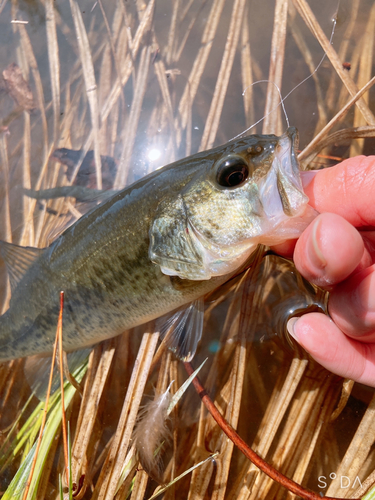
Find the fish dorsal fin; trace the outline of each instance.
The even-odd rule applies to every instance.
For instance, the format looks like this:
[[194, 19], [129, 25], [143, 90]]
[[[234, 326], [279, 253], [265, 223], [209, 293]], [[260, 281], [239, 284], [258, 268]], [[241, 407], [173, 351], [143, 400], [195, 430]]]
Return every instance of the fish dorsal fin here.
[[161, 337], [171, 351], [180, 359], [184, 361], [189, 361], [194, 357], [198, 343], [201, 338], [203, 329], [204, 309], [204, 298], [199, 298], [188, 305], [173, 312], [157, 320], [157, 326], [160, 332]]
[[5, 262], [10, 281], [12, 291], [13, 291], [28, 269], [44, 250], [39, 248], [29, 247], [24, 247], [9, 243], [4, 241], [0, 241], [0, 253]]
[[[33, 392], [40, 401], [45, 400], [48, 387], [52, 359], [52, 355], [36, 355], [34, 356], [30, 356], [25, 360], [24, 371], [25, 377]], [[87, 348], [69, 353], [67, 353], [68, 364], [70, 373], [76, 372], [74, 371], [85, 362], [93, 348]], [[52, 382], [51, 393], [52, 395], [60, 386], [60, 375], [58, 366], [55, 363]]]

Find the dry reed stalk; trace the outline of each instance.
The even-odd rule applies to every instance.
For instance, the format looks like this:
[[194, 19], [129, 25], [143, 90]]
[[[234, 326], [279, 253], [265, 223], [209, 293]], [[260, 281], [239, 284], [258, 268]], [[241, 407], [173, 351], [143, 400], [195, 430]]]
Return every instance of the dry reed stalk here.
[[[254, 122], [254, 115], [253, 90], [252, 85], [254, 81], [253, 79], [251, 51], [249, 27], [247, 23], [243, 21], [241, 36], [241, 71], [243, 91], [243, 96], [246, 124], [246, 128], [250, 127]], [[248, 16], [248, 7], [246, 5], [244, 15], [245, 20]], [[252, 134], [256, 132], [256, 130], [252, 130]]]
[[[314, 153], [312, 153], [308, 156], [306, 160], [302, 160], [302, 166], [306, 165], [314, 159], [322, 148], [326, 147], [331, 146], [338, 143], [344, 144], [349, 142], [354, 139], [363, 138], [369, 138], [374, 137], [375, 127], [371, 126], [365, 126], [361, 127], [340, 130], [330, 135], [326, 136], [320, 141], [318, 146]], [[372, 84], [375, 83], [375, 76], [372, 80]]]
[[316, 64], [315, 64], [310, 50], [296, 22], [294, 22], [296, 13], [292, 3], [289, 7], [289, 11], [291, 11], [291, 19], [289, 22], [291, 33], [302, 56], [303, 56], [304, 60], [308, 67], [314, 81], [316, 93], [316, 98], [319, 117], [315, 129], [314, 137], [321, 130], [328, 121], [326, 109], [326, 100], [325, 95], [323, 98], [323, 92], [316, 70]]
[[46, 32], [47, 36], [48, 58], [49, 64], [52, 95], [53, 115], [53, 143], [56, 144], [59, 138], [60, 110], [60, 68], [59, 53], [57, 37], [55, 12], [54, 5], [52, 0], [46, 0], [45, 4], [46, 16]]
[[366, 472], [364, 475], [366, 478], [362, 483], [360, 487], [352, 494], [359, 498], [360, 498], [366, 493], [374, 486], [375, 482], [374, 456], [372, 456], [370, 462], [370, 468], [366, 467], [366, 462], [363, 468]]
[[[164, 106], [167, 118], [167, 123], [169, 128], [171, 141], [172, 143], [172, 148], [168, 147], [171, 152], [170, 156], [168, 160], [170, 163], [176, 160], [177, 153], [177, 149], [176, 132], [174, 122], [174, 117], [172, 101], [172, 97], [169, 90], [167, 77], [166, 68], [163, 61], [156, 61], [154, 64], [154, 70], [158, 80], [159, 85], [163, 99]], [[179, 131], [177, 128], [177, 134]]]
[[[358, 21], [359, 10], [360, 4], [360, 0], [354, 0], [351, 2], [351, 9], [349, 17], [349, 22], [347, 26], [338, 51], [338, 56], [341, 61], [346, 61], [349, 55], [350, 41], [354, 32], [356, 24]], [[331, 110], [339, 108], [343, 105], [342, 97], [345, 95], [345, 101], [347, 98], [347, 94], [344, 88], [341, 90], [339, 98], [337, 100], [337, 93], [336, 80], [331, 77], [326, 94], [326, 102], [327, 108]], [[334, 16], [337, 16], [337, 11]], [[352, 62], [352, 57], [350, 59]]]
[[[233, 428], [237, 427], [239, 416], [245, 370], [246, 356], [249, 349], [247, 331], [252, 322], [252, 318], [248, 316], [249, 304], [251, 304], [250, 311], [255, 312], [257, 307], [257, 295], [251, 287], [252, 281], [257, 277], [263, 253], [261, 248], [252, 267], [242, 285], [242, 303], [241, 314], [237, 321], [232, 323], [233, 327], [231, 335], [238, 337], [234, 354], [231, 358], [232, 367], [226, 383], [220, 392], [220, 396], [216, 403], [221, 412], [225, 414], [225, 418]], [[214, 491], [212, 498], [217, 500], [225, 497], [233, 450], [233, 443], [219, 433], [217, 428], [211, 420], [207, 422], [201, 419], [198, 434], [204, 443], [204, 436], [211, 435], [210, 449], [216, 449], [220, 446], [220, 453], [216, 461]], [[209, 484], [209, 479], [213, 471], [212, 464], [208, 464], [200, 470], [193, 471], [193, 482], [195, 487], [189, 491], [189, 497], [195, 498], [198, 494], [203, 499]], [[200, 484], [198, 493], [196, 483]]]
[[[290, 409], [290, 415], [284, 427], [279, 443], [279, 452], [274, 454], [273, 459], [287, 475], [302, 482], [319, 438], [324, 431], [337, 398], [340, 387], [332, 382], [332, 378], [328, 377], [320, 367], [313, 366], [311, 370], [306, 373], [306, 378], [302, 382], [296, 395], [296, 399]], [[307, 393], [302, 405], [303, 397], [299, 400], [299, 394]], [[299, 416], [295, 420], [295, 415]]]
[[[224, 6], [225, 0], [214, 0], [208, 17], [206, 25], [201, 38], [201, 46], [194, 60], [193, 66], [191, 71], [185, 88], [178, 107], [178, 112], [180, 116], [182, 130], [184, 130], [187, 125], [188, 113], [188, 107], [191, 107], [193, 103], [208, 59], [217, 30], [220, 19]], [[178, 138], [178, 145], [179, 145], [181, 138]]]
[[83, 21], [80, 9], [75, 0], [70, 0], [70, 6], [74, 23], [79, 50], [81, 64], [82, 66], [85, 85], [86, 89], [87, 97], [89, 103], [93, 138], [95, 164], [96, 170], [96, 184], [98, 189], [102, 189], [102, 178], [99, 145], [99, 132], [100, 120], [98, 106], [97, 88], [94, 68], [89, 41]]
[[[241, 340], [236, 349], [233, 366], [233, 374], [229, 380], [230, 382], [227, 404], [226, 419], [233, 428], [237, 428], [239, 418], [242, 395], [242, 391], [244, 380], [246, 356], [246, 338], [242, 334]], [[218, 470], [215, 476], [214, 491], [213, 495], [211, 496], [212, 500], [221, 500], [225, 498], [234, 447], [233, 442], [223, 437], [220, 452], [220, 459], [216, 460], [218, 466]]]
[[[284, 416], [288, 409], [298, 385], [307, 367], [307, 360], [294, 359], [291, 365], [289, 372], [285, 379], [285, 375], [282, 371], [277, 380], [266, 411], [258, 430], [257, 435], [254, 440], [253, 448], [260, 456], [266, 456], [270, 448]], [[234, 488], [230, 498], [237, 498], [241, 500], [248, 498], [252, 491], [256, 491], [260, 480], [259, 470], [251, 464], [245, 463], [242, 468], [239, 474]]]
[[331, 422], [333, 422], [341, 413], [347, 404], [348, 400], [350, 396], [355, 382], [349, 379], [345, 379], [342, 385], [342, 389], [339, 402], [338, 403], [336, 408], [330, 417]]
[[[105, 120], [114, 106], [116, 105], [123, 86], [125, 86], [133, 70], [133, 63], [138, 53], [142, 41], [150, 29], [154, 7], [154, 0], [151, 0], [148, 5], [143, 17], [138, 27], [135, 35], [131, 43], [129, 41], [131, 51], [124, 60], [122, 67], [121, 79], [116, 79], [113, 85], [112, 90], [101, 110], [101, 121]], [[128, 31], [125, 32], [129, 35]]]
[[[30, 65], [33, 69], [34, 78], [39, 82], [38, 88], [39, 92], [39, 102], [43, 104], [44, 100], [42, 96], [43, 92], [39, 72], [36, 66], [36, 62], [30, 41], [23, 25], [20, 25], [19, 30], [23, 49], [20, 55], [20, 66], [27, 82], [29, 75]], [[23, 114], [24, 120], [23, 151], [23, 182], [25, 187], [30, 187], [30, 116], [25, 110]], [[33, 222], [30, 218], [28, 225], [24, 219], [23, 228], [23, 232], [20, 239], [22, 244], [27, 245], [33, 244], [34, 240]], [[30, 205], [30, 200], [24, 200], [23, 210], [25, 214]], [[13, 6], [13, 12], [16, 12], [16, 3]], [[15, 26], [13, 30], [18, 30]]]
[[144, 498], [147, 485], [148, 481], [148, 476], [146, 472], [141, 470], [137, 473], [132, 491], [130, 498], [130, 500], [137, 500], [143, 498]]
[[[352, 97], [358, 92], [356, 85], [347, 73], [348, 73], [343, 67], [339, 57], [322, 30], [306, 0], [292, 0], [299, 13], [306, 23], [309, 28], [321, 45], [336, 72], [341, 79], [348, 91]], [[357, 106], [368, 124], [373, 126], [375, 123], [375, 117], [364, 101], [361, 99], [356, 102]]]
[[122, 137], [123, 148], [120, 159], [120, 165], [115, 179], [114, 187], [118, 189], [125, 187], [129, 172], [131, 156], [136, 136], [143, 102], [147, 87], [147, 81], [151, 58], [151, 46], [146, 46], [141, 51], [139, 67], [135, 83], [135, 92], [131, 107], [128, 121]]
[[[88, 451], [89, 442], [93, 436], [93, 428], [96, 420], [99, 404], [111, 365], [114, 353], [114, 341], [107, 341], [104, 346], [100, 346], [95, 348], [92, 354], [89, 365], [87, 379], [81, 404], [78, 419], [76, 431], [76, 437], [73, 443], [72, 450], [72, 476], [74, 484], [79, 484], [80, 477], [84, 475], [86, 482], [91, 480], [90, 462]], [[82, 489], [86, 489], [84, 485]]]
[[10, 403], [14, 388], [16, 384], [18, 377], [22, 376], [23, 370], [23, 360], [12, 360], [7, 367], [10, 369], [3, 371], [4, 379], [0, 382], [2, 382], [1, 387], [4, 387], [4, 391], [1, 392], [1, 403], [0, 410], [5, 411]]
[[[361, 88], [371, 79], [374, 51], [375, 21], [375, 3], [371, 9], [365, 31], [361, 43], [361, 52], [357, 85]], [[362, 154], [364, 145], [364, 139], [359, 139], [359, 140], [352, 142], [349, 153], [350, 156], [354, 156]], [[356, 107], [354, 111], [354, 119], [353, 123], [354, 127], [358, 127], [366, 125], [364, 118]], [[363, 97], [363, 98], [367, 105], [369, 104], [369, 96], [367, 92]]]
[[[181, 434], [178, 424], [181, 414], [179, 411], [179, 404], [173, 410], [171, 417], [173, 437], [173, 450], [174, 452], [170, 461], [170, 467], [166, 468], [166, 474], [163, 476], [172, 480], [176, 477], [178, 468], [178, 457], [182, 450], [179, 449]], [[163, 371], [163, 365], [160, 366], [159, 379], [162, 379], [161, 375], [169, 373], [169, 380], [175, 381], [171, 388], [171, 393], [173, 397], [176, 393], [176, 389], [181, 386], [179, 374], [179, 364], [177, 360], [171, 358], [174, 356], [169, 352], [166, 352], [163, 358], [165, 368]], [[166, 500], [172, 500], [176, 497], [175, 485], [166, 493]], [[165, 376], [164, 384], [161, 388], [165, 390], [167, 385], [167, 380]], [[156, 388], [160, 392], [159, 387]]]
[[[1, 226], [1, 238], [12, 243], [12, 233], [11, 218], [9, 194], [9, 163], [7, 139], [6, 134], [2, 133], [0, 139], [0, 156], [3, 174], [3, 187], [4, 191], [3, 196], [3, 220]], [[9, 277], [4, 284], [4, 290], [1, 296], [1, 302], [0, 312], [3, 313], [8, 306], [11, 295]]]
[[249, 387], [251, 387], [254, 392], [251, 396], [253, 399], [254, 395], [259, 403], [261, 413], [264, 414], [267, 408], [268, 400], [269, 395], [261, 375], [261, 366], [258, 365], [256, 355], [251, 349], [248, 364], [249, 368], [248, 373], [249, 380], [248, 378]]
[[316, 155], [322, 149], [323, 137], [326, 137], [326, 135], [333, 127], [335, 125], [344, 117], [347, 112], [353, 105], [371, 86], [375, 84], [375, 77], [373, 77], [354, 97], [350, 99], [346, 105], [335, 115], [319, 133], [298, 156], [298, 158], [301, 163], [303, 170], [305, 167]]
[[98, 105], [98, 97], [94, 66], [91, 53], [90, 44], [83, 21], [80, 9], [75, 0], [70, 0], [70, 8], [71, 10], [78, 43], [79, 53], [82, 67], [88, 102], [89, 102], [94, 148], [94, 153], [96, 173], [96, 184], [98, 189], [102, 189], [102, 177], [99, 144], [99, 131], [100, 121]]
[[[30, 115], [26, 112], [24, 112], [24, 134], [23, 145], [24, 143], [23, 152], [23, 186], [26, 188], [31, 188], [31, 184], [30, 165], [31, 154], [30, 119]], [[23, 228], [23, 233], [20, 240], [20, 244], [24, 246], [30, 246], [34, 244], [34, 228], [33, 219], [30, 219], [29, 224], [24, 223]], [[31, 205], [31, 199], [27, 197], [23, 197], [23, 201], [24, 205], [23, 209], [23, 213], [29, 213]]]
[[[336, 470], [337, 477], [345, 476], [354, 478], [359, 474], [367, 456], [374, 442], [375, 430], [375, 420], [374, 416], [375, 410], [375, 397], [374, 395], [369, 405], [346, 452], [337, 471]], [[327, 495], [332, 495], [339, 496], [340, 492], [340, 483], [333, 481], [327, 491]]]
[[[100, 72], [98, 82], [98, 95], [99, 109], [101, 108], [104, 102], [106, 96], [110, 92], [111, 86], [112, 59], [111, 58], [111, 48], [110, 44], [107, 44], [103, 52], [102, 61], [100, 67]], [[108, 133], [107, 135], [108, 125], [107, 118], [101, 122], [99, 133], [99, 148], [101, 152], [107, 152], [109, 148]], [[124, 99], [122, 94], [119, 94], [123, 101], [124, 106]]]
[[[311, 424], [314, 433], [311, 439], [308, 439], [308, 435], [303, 434], [302, 439], [299, 443], [299, 447], [305, 450], [301, 453], [299, 463], [293, 463], [292, 473], [295, 471], [292, 477], [294, 481], [301, 484], [308, 479], [315, 461], [314, 453], [316, 453], [316, 449], [321, 446], [324, 434], [324, 425], [329, 419], [331, 411], [336, 399], [336, 394], [332, 394], [329, 399], [323, 407], [318, 416]], [[294, 499], [298, 498], [293, 494], [289, 494], [289, 497]], [[281, 490], [276, 498], [281, 499]]]
[[147, 379], [149, 369], [158, 339], [158, 332], [152, 333], [144, 333], [142, 341], [128, 388], [122, 411], [115, 436], [112, 443], [111, 449], [103, 466], [93, 498], [100, 500], [106, 498], [112, 498], [116, 492], [118, 483], [131, 436], [134, 427], [139, 406]]
[[[99, 0], [98, 3], [102, 14], [106, 29], [112, 56], [113, 57], [114, 65], [118, 77], [120, 78], [121, 72], [120, 65], [117, 56], [115, 45], [116, 31], [114, 30], [115, 36], [112, 36], [112, 32], [110, 28], [108, 20], [101, 0]], [[120, 94], [120, 99], [123, 105], [124, 103], [123, 94]], [[103, 54], [103, 59], [107, 58]], [[100, 90], [102, 90], [100, 85]]]
[[[306, 378], [302, 380], [296, 396], [290, 408], [290, 413], [287, 419], [280, 437], [277, 441], [277, 447], [275, 452], [273, 453], [272, 462], [278, 470], [282, 471], [289, 477], [296, 479], [303, 479], [305, 468], [302, 463], [301, 458], [312, 453], [312, 449], [316, 443], [317, 433], [315, 439], [312, 431], [318, 420], [317, 430], [319, 435], [322, 423], [318, 415], [321, 411], [321, 405], [325, 397], [328, 386], [327, 382], [322, 388], [319, 381], [319, 386], [314, 379], [310, 379]], [[275, 483], [267, 476], [261, 473], [256, 486], [249, 497], [250, 499], [265, 498], [281, 498], [276, 494], [270, 492], [275, 490]], [[279, 489], [279, 495], [283, 496], [283, 492]], [[296, 470], [298, 464], [302, 470]], [[310, 370], [310, 376], [315, 372]], [[332, 401], [330, 405], [332, 408]]]
[[[280, 97], [278, 89], [281, 89], [284, 63], [288, 5], [288, 0], [277, 0], [274, 15], [274, 26], [272, 35], [271, 52], [268, 80], [267, 95], [264, 113], [265, 117], [263, 123], [262, 134], [274, 133], [278, 135], [282, 134], [283, 130], [281, 122], [280, 107], [279, 108]], [[271, 115], [275, 112], [276, 118]]]
[[[175, 62], [180, 60], [182, 54], [187, 42], [189, 36], [194, 26], [199, 18], [201, 12], [204, 7], [204, 1], [199, 6], [199, 8], [195, 14], [190, 16], [192, 17], [188, 26], [183, 34], [180, 44], [176, 49], [172, 57], [171, 61]], [[181, 15], [179, 20], [181, 25], [185, 17], [194, 1], [195, 0], [189, 0], [186, 4], [184, 10]]]
[[223, 54], [215, 88], [205, 126], [202, 136], [199, 151], [212, 148], [213, 144], [215, 140], [229, 81], [231, 74], [234, 58], [238, 43], [242, 25], [244, 12], [246, 4], [246, 0], [234, 0], [233, 9], [226, 41], [225, 49]]
[[31, 70], [36, 88], [36, 97], [37, 107], [40, 112], [40, 117], [42, 122], [43, 140], [43, 152], [42, 161], [46, 161], [48, 148], [48, 128], [46, 115], [44, 94], [42, 81], [38, 67], [37, 61], [35, 56], [29, 36], [24, 25], [17, 25], [21, 41], [22, 51], [23, 58]]
[[9, 191], [9, 161], [7, 139], [6, 134], [1, 134], [0, 147], [0, 155], [3, 174], [3, 187], [4, 191], [3, 206], [3, 210], [4, 216], [2, 225], [1, 237], [7, 241], [12, 242], [12, 233], [10, 212]]
[[[250, 321], [246, 319], [246, 314], [248, 310], [248, 305], [251, 304], [252, 308], [251, 310], [255, 312], [257, 304], [254, 303], [254, 293], [250, 294], [247, 288], [243, 293], [241, 314], [238, 326], [239, 338], [234, 355], [232, 372], [227, 384], [229, 393], [226, 399], [226, 413], [225, 418], [232, 427], [236, 429], [238, 424], [245, 376], [246, 359], [251, 346], [248, 342], [247, 328]], [[234, 446], [233, 441], [223, 438], [220, 451], [220, 457], [216, 462], [218, 465], [218, 471], [215, 477], [214, 492], [211, 498], [215, 500], [225, 499]], [[258, 262], [254, 261], [254, 265], [249, 274], [247, 281], [251, 281], [258, 272], [257, 268], [263, 252], [260, 252]], [[221, 393], [222, 398], [224, 393]]]
[[[210, 461], [200, 468], [193, 471], [188, 495], [188, 499], [205, 498], [212, 474], [216, 471], [215, 478], [219, 494], [224, 495], [227, 484], [219, 481], [218, 477], [227, 477], [229, 464], [228, 460], [231, 456], [233, 451], [232, 444], [222, 434], [213, 420], [207, 413], [202, 405], [200, 415], [195, 448], [194, 463], [207, 458], [207, 436], [210, 437], [209, 449], [221, 449], [220, 455], [215, 461], [215, 467]], [[207, 388], [211, 385], [210, 378], [217, 376], [217, 371], [219, 367], [230, 366], [229, 371], [225, 377], [226, 383], [215, 400], [217, 406], [222, 413], [226, 413], [226, 417], [236, 428], [240, 400], [235, 401], [235, 387], [239, 365], [244, 369], [244, 343], [238, 343], [238, 338], [236, 344], [232, 344], [230, 351], [232, 355], [221, 353], [221, 360], [213, 364], [207, 379]], [[237, 312], [234, 320], [228, 322], [224, 327], [221, 341], [237, 338], [239, 330], [239, 316]], [[238, 388], [240, 395], [242, 391], [243, 377]], [[227, 319], [232, 316], [228, 314]], [[232, 406], [234, 411], [232, 415]]]
[[[51, 225], [51, 221], [48, 221], [46, 210], [45, 206], [36, 223], [35, 234], [33, 245], [41, 247], [45, 246], [48, 239], [48, 235], [51, 233], [52, 229]], [[40, 169], [40, 173], [36, 185], [34, 189], [38, 190], [41, 186], [47, 174], [49, 163], [49, 156], [53, 150], [53, 144], [48, 152], [47, 159]], [[24, 214], [25, 225], [30, 223], [34, 216], [34, 212], [36, 208], [37, 204], [36, 200], [31, 199], [29, 206], [29, 211]], [[55, 229], [57, 225], [53, 224], [53, 228]]]
[[[352, 75], [357, 75], [360, 63], [361, 57], [361, 51], [363, 39], [362, 38], [354, 48], [350, 58], [350, 63], [351, 71]], [[345, 87], [342, 87], [338, 97], [335, 94], [335, 102], [331, 109], [341, 109], [345, 105], [347, 98], [347, 91]]]
[[78, 85], [72, 97], [71, 88], [72, 87], [70, 77], [66, 82], [64, 90], [65, 96], [64, 95], [63, 116], [60, 125], [60, 137], [59, 141], [57, 145], [60, 146], [66, 145], [66, 147], [72, 147], [72, 138], [71, 134], [72, 128], [72, 124], [75, 114], [75, 112], [81, 91], [80, 85]]
[[172, 13], [169, 30], [165, 56], [166, 63], [169, 67], [173, 61], [173, 54], [175, 51], [177, 42], [176, 37], [177, 24], [179, 16], [180, 4], [180, 0], [174, 0], [173, 2]]

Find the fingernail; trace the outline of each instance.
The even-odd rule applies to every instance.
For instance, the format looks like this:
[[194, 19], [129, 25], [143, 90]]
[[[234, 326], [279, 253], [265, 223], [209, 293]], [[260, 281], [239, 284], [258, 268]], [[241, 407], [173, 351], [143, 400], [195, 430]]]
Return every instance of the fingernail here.
[[312, 228], [310, 236], [311, 242], [307, 248], [307, 252], [310, 259], [312, 265], [316, 268], [320, 270], [326, 267], [327, 262], [324, 256], [320, 247], [319, 235], [318, 234], [321, 221], [318, 217], [312, 224]]
[[300, 173], [303, 186], [304, 189], [308, 187], [310, 183], [311, 183], [319, 171], [317, 170], [314, 170], [310, 171], [301, 171]]
[[298, 343], [298, 336], [296, 335], [295, 328], [296, 323], [298, 320], [298, 318], [294, 317], [290, 319], [289, 319], [287, 323], [287, 330], [291, 337], [295, 339]]

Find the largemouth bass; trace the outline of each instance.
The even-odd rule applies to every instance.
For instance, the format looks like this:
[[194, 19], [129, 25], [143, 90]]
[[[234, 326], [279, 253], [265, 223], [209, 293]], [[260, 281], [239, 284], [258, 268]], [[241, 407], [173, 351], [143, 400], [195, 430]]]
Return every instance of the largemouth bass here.
[[[62, 289], [66, 295], [63, 321], [63, 346], [67, 352], [86, 347], [185, 306], [187, 311], [195, 310], [202, 315], [202, 308], [194, 302], [232, 277], [244, 264], [259, 243], [275, 243], [298, 236], [311, 219], [311, 214], [306, 216], [307, 196], [303, 193], [295, 151], [298, 133], [291, 127], [283, 136], [253, 135], [179, 161], [158, 170], [117, 193], [74, 223], [48, 247], [43, 249], [27, 248], [0, 242], [0, 250], [5, 260], [11, 281], [12, 295], [9, 308], [0, 318], [0, 361], [37, 354], [46, 354], [52, 351], [59, 309], [59, 294]], [[190, 342], [180, 336], [173, 337], [172, 346], [180, 357], [188, 360], [194, 353], [197, 339]], [[188, 315], [180, 311], [173, 317], [186, 323]], [[192, 331], [184, 328], [182, 337]]]

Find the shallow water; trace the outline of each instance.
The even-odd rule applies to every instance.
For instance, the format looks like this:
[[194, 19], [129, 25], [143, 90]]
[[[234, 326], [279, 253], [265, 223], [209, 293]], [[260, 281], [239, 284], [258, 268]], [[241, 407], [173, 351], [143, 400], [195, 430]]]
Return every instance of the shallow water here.
[[[54, 54], [46, 34], [46, 13], [42, 3], [21, 1], [17, 9], [9, 3], [3, 4], [0, 16], [0, 58], [2, 72], [10, 63], [17, 62], [34, 95], [36, 109], [30, 113], [22, 110], [6, 91], [0, 94], [2, 124], [0, 186], [0, 237], [20, 244], [44, 246], [78, 215], [65, 200], [50, 201], [47, 206], [59, 214], [48, 213], [45, 202], [35, 204], [22, 196], [22, 187], [50, 187], [67, 183], [63, 167], [48, 158], [55, 148], [62, 147], [76, 149], [97, 147], [100, 154], [115, 157], [122, 174], [116, 181], [120, 187], [173, 160], [181, 158], [200, 149], [205, 131], [212, 130], [209, 145], [220, 145], [240, 133], [263, 116], [266, 98], [266, 83], [257, 84], [242, 95], [249, 78], [253, 81], [268, 79], [275, 2], [256, 0], [247, 3], [234, 31], [241, 31], [227, 85], [222, 91], [225, 96], [216, 127], [208, 120], [235, 0], [225, 2], [213, 39], [201, 41], [214, 1], [193, 1], [189, 10], [173, 31], [173, 7], [179, 6], [178, 16], [182, 15], [185, 7], [182, 3], [157, 0], [151, 32], [145, 32], [139, 50], [130, 56], [126, 45], [133, 42], [144, 7], [142, 2], [103, 2], [116, 54], [115, 60], [98, 2], [79, 1], [79, 8], [88, 37], [96, 84], [98, 115], [116, 86], [119, 68], [124, 80], [112, 102], [108, 116], [101, 118], [96, 140], [87, 141], [95, 121], [88, 103], [88, 80], [84, 81], [77, 38], [69, 3], [60, 1], [54, 3], [58, 49]], [[259, 443], [258, 430], [275, 387], [289, 369], [293, 353], [273, 323], [275, 295], [271, 293], [273, 285], [283, 299], [293, 289], [288, 278], [271, 274], [264, 295], [258, 299], [262, 309], [258, 322], [253, 321], [253, 350], [248, 352], [238, 430], [247, 441]], [[228, 391], [234, 379], [232, 361], [236, 354], [242, 296], [231, 289], [221, 299], [220, 292], [208, 306], [204, 337], [194, 364], [209, 355], [211, 364], [202, 371], [202, 380], [208, 373], [207, 386], [224, 406], [231, 400]], [[314, 137], [320, 119], [328, 121], [349, 98], [326, 57], [315, 75], [296, 89], [285, 102], [290, 123], [299, 129], [301, 149]], [[139, 332], [115, 341], [117, 350], [100, 405], [96, 434], [99, 453], [114, 433], [141, 336]], [[303, 478], [313, 490], [320, 492], [317, 476], [328, 475], [338, 465], [365, 410], [371, 392], [356, 388], [357, 398], [352, 397], [343, 413], [327, 433], [333, 451], [325, 463], [322, 457], [324, 446], [317, 449], [309, 477]], [[281, 91], [284, 96], [311, 73], [295, 41], [299, 30], [307, 48], [311, 53], [312, 67], [317, 67], [324, 53], [298, 15], [290, 11]], [[332, 42], [338, 52], [348, 43], [343, 62], [351, 62], [350, 76], [357, 81], [361, 40], [367, 24], [371, 0], [362, 0], [349, 39], [349, 31], [353, 17], [353, 2], [342, 0], [339, 4], [336, 26]], [[18, 377], [8, 394], [6, 374], [1, 371], [0, 414], [1, 429], [9, 425], [29, 393]], [[199, 402], [191, 389], [179, 413], [180, 436], [184, 436], [184, 449], [193, 446], [186, 436], [194, 433], [198, 424]], [[330, 37], [338, 1], [310, 0], [310, 4], [325, 34]], [[247, 465], [242, 456], [235, 451], [229, 475], [227, 498], [234, 498], [237, 480]], [[308, 376], [316, 382], [315, 389], [331, 379], [333, 392], [339, 394], [340, 380], [310, 365]], [[204, 448], [210, 452], [221, 446], [220, 433], [208, 424]], [[211, 47], [202, 74], [187, 82], [198, 56], [207, 47]], [[45, 498], [55, 498], [58, 472], [52, 470]], [[50, 69], [52, 64], [60, 70], [59, 86], [53, 100]], [[0, 300], [4, 304], [9, 297], [4, 270], [1, 266]], [[348, 157], [350, 144], [338, 145], [325, 154]], [[183, 114], [178, 110], [184, 92], [194, 93]], [[247, 26], [252, 61], [241, 60], [241, 52], [246, 55], [246, 30]], [[189, 465], [180, 450], [176, 466], [179, 472]], [[363, 144], [364, 154], [374, 154], [374, 138]], [[15, 469], [2, 473], [1, 489], [6, 487]], [[154, 372], [144, 392], [151, 395], [157, 379]], [[181, 380], [186, 376], [174, 360], [171, 369]], [[353, 126], [354, 110], [345, 116], [343, 127]], [[275, 134], [287, 126], [278, 107], [281, 118], [275, 125]], [[300, 387], [295, 406], [311, 388]], [[317, 102], [317, 85], [320, 89], [325, 116]], [[79, 399], [73, 404], [72, 421], [78, 416]], [[319, 159], [313, 166], [333, 164], [334, 160]], [[374, 94], [371, 90], [368, 104], [374, 112]], [[186, 31], [191, 25], [191, 31], [178, 56]], [[262, 122], [249, 132], [262, 133]], [[274, 269], [282, 274], [283, 264], [275, 262]], [[189, 482], [185, 479], [179, 491], [187, 491]], [[273, 491], [262, 498], [281, 498]], [[83, 213], [88, 207], [82, 204], [75, 207]], [[206, 495], [213, 495], [213, 479]], [[221, 336], [221, 350], [214, 354]], [[373, 460], [370, 456], [366, 470], [370, 470]], [[28, 24], [11, 23], [12, 18]], [[283, 437], [282, 425], [276, 438]], [[101, 467], [93, 474], [96, 482]], [[367, 72], [362, 61], [362, 75]], [[277, 448], [276, 439], [270, 454]], [[134, 68], [126, 72], [133, 60]]]

